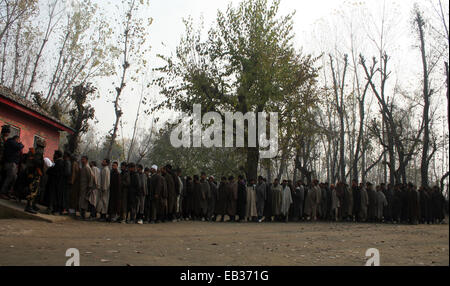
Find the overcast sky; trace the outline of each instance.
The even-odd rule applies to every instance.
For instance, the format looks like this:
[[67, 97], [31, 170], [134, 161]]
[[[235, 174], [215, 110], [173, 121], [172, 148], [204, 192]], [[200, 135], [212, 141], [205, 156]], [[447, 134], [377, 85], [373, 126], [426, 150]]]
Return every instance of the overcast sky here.
[[[153, 23], [149, 29], [150, 36], [149, 41], [152, 48], [149, 61], [151, 69], [162, 64], [156, 60], [156, 54], [160, 53], [166, 55], [173, 53], [184, 31], [182, 19], [191, 16], [197, 22], [203, 15], [206, 30], [215, 19], [218, 10], [225, 10], [230, 1], [224, 0], [150, 0], [150, 8], [142, 12], [153, 18]], [[325, 30], [319, 23], [330, 19], [337, 9], [342, 8], [347, 1], [339, 0], [281, 0], [280, 15], [284, 15], [295, 10], [296, 14], [294, 20], [296, 37], [295, 41], [298, 48], [303, 47], [304, 52], [320, 54], [321, 39], [333, 38], [336, 32], [344, 27], [331, 27], [329, 31]], [[395, 40], [392, 47], [393, 52], [403, 54], [403, 57], [393, 57], [394, 64], [393, 69], [400, 69], [409, 62], [408, 58], [412, 55], [412, 43], [413, 39], [409, 29], [409, 19], [414, 2], [410, 0], [388, 0], [386, 4], [386, 9], [394, 11], [391, 15], [398, 24], [395, 28]], [[139, 100], [138, 88], [134, 92], [130, 92], [130, 86], [128, 86], [122, 101], [124, 113], [123, 122], [124, 126], [123, 137], [131, 137], [135, 115]], [[94, 102], [98, 123], [96, 128], [100, 133], [104, 134], [111, 129], [114, 121], [113, 105], [107, 101], [107, 97], [103, 96], [102, 98]], [[382, 12], [383, 1], [375, 0], [373, 1], [361, 1], [373, 8], [375, 14]], [[98, 81], [100, 92], [105, 96], [112, 85], [112, 79]], [[115, 0], [106, 1], [100, 0], [100, 8], [107, 10], [112, 9], [111, 5]], [[140, 128], [150, 128], [149, 118], [143, 118]], [[173, 117], [172, 113], [165, 113], [161, 115], [163, 120]], [[152, 96], [159, 96], [157, 88], [152, 88]], [[231, 1], [235, 5], [241, 1]], [[371, 57], [372, 53], [366, 56]]]

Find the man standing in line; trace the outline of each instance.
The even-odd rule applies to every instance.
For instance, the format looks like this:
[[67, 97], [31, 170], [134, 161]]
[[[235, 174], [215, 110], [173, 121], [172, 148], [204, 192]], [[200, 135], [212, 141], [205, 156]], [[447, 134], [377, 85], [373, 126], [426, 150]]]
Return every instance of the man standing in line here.
[[89, 196], [91, 191], [95, 188], [94, 181], [94, 175], [92, 170], [88, 163], [88, 157], [84, 155], [81, 159], [81, 168], [79, 172], [79, 178], [80, 184], [79, 182], [80, 190], [79, 204], [81, 216], [82, 220], [86, 219], [86, 212], [89, 207]]
[[267, 196], [266, 184], [264, 182], [262, 176], [258, 176], [258, 182], [256, 186], [256, 204], [258, 219], [258, 221], [260, 224], [263, 220], [265, 203]]
[[239, 174], [238, 179], [238, 190], [237, 209], [237, 213], [239, 217], [239, 222], [240, 222], [244, 221], [245, 217], [247, 195], [246, 192], [246, 183], [243, 176]]
[[302, 196], [304, 196], [304, 192], [301, 185], [300, 181], [297, 181], [293, 192], [292, 193], [293, 204], [292, 207], [292, 219], [295, 221], [299, 221], [301, 217], [301, 215], [303, 200]]
[[380, 186], [377, 191], [377, 209], [376, 218], [377, 222], [383, 222], [383, 211], [385, 207], [386, 207], [388, 203], [386, 198]]
[[210, 221], [215, 221], [216, 219], [215, 212], [216, 214], [216, 205], [218, 188], [213, 176], [210, 176], [209, 179], [210, 197], [209, 195], [208, 203], [207, 220]]
[[376, 220], [377, 208], [378, 204], [377, 199], [378, 197], [376, 192], [374, 189], [373, 184], [369, 182], [367, 185], [368, 203], [368, 220], [369, 222], [373, 222]]
[[90, 207], [89, 205], [90, 216], [90, 220], [96, 220], [97, 218], [97, 209], [101, 190], [100, 189], [101, 171], [97, 166], [97, 162], [93, 160], [90, 164], [90, 166], [92, 170], [94, 178], [94, 189], [92, 189], [89, 195], [89, 199]]
[[151, 207], [152, 203], [151, 186], [151, 173], [150, 168], [146, 167], [144, 170], [145, 176], [146, 174], [147, 188], [147, 194], [145, 198], [144, 215], [144, 223], [150, 223], [151, 221]]
[[70, 189], [69, 211], [69, 215], [76, 217], [76, 213], [79, 208], [80, 186], [80, 181], [79, 177], [80, 171], [80, 166], [76, 155], [72, 154], [71, 157], [71, 168]]
[[182, 177], [182, 172], [181, 168], [177, 168], [174, 173], [175, 175], [175, 179], [178, 180], [178, 191], [176, 213], [176, 217], [178, 221], [184, 220], [183, 219], [183, 207], [185, 195], [185, 185], [184, 181]]
[[168, 165], [161, 169], [162, 176], [163, 176], [167, 184], [168, 200], [167, 218], [165, 218], [165, 219], [174, 221], [175, 217], [177, 196], [176, 192], [174, 179], [171, 172], [171, 167], [172, 166]]
[[65, 199], [64, 198], [65, 193], [63, 189], [65, 188], [64, 175], [64, 166], [63, 153], [59, 150], [55, 150], [53, 158], [54, 162], [54, 166], [48, 169], [49, 182], [48, 184], [50, 199], [48, 212], [54, 215], [54, 214], [58, 213], [62, 215], [64, 206], [63, 205]]
[[133, 224], [136, 222], [137, 212], [138, 202], [139, 204], [138, 198], [140, 194], [139, 194], [141, 190], [141, 183], [140, 185], [141, 180], [139, 174], [136, 169], [136, 165], [134, 163], [130, 163], [129, 165], [128, 163], [128, 168], [130, 175], [130, 185], [128, 191], [128, 201], [130, 212], [130, 218], [128, 222], [128, 223]]
[[164, 207], [163, 204], [164, 180], [164, 178], [157, 172], [158, 168], [155, 164], [150, 169], [151, 177], [150, 182], [149, 195], [151, 198], [151, 223], [155, 223], [160, 217]]
[[272, 222], [273, 210], [273, 200], [272, 198], [273, 192], [271, 184], [269, 182], [268, 183], [266, 178], [263, 178], [263, 180], [266, 186], [266, 200], [264, 204], [264, 220], [267, 222]]
[[360, 189], [359, 189], [357, 180], [353, 179], [351, 189], [352, 187], [353, 201], [353, 212], [355, 221], [358, 222], [360, 221], [360, 216], [359, 218], [360, 213], [361, 203], [361, 198]]
[[236, 221], [235, 217], [237, 212], [238, 189], [237, 182], [235, 181], [233, 176], [229, 176], [229, 181], [227, 187], [227, 208], [226, 206], [227, 213], [230, 218], [230, 222], [235, 221]]
[[138, 166], [137, 164], [137, 171], [139, 182], [139, 186], [137, 194], [137, 198], [136, 215], [137, 215], [136, 219], [138, 224], [143, 224], [144, 211], [145, 207], [145, 197], [146, 197], [148, 193], [147, 186], [147, 177], [145, 173], [144, 174], [144, 170], [143, 166], [139, 164]]
[[282, 193], [281, 204], [280, 213], [282, 217], [286, 223], [289, 221], [289, 210], [293, 202], [292, 197], [291, 190], [286, 180], [284, 180], [282, 186]]
[[120, 203], [118, 206], [120, 215], [119, 219], [120, 223], [125, 223], [127, 220], [128, 213], [129, 209], [128, 198], [130, 182], [130, 175], [128, 169], [127, 162], [123, 162], [121, 163], [120, 184], [120, 192], [119, 197]]
[[207, 180], [206, 179], [207, 177], [205, 171], [201, 173], [200, 181], [201, 199], [200, 203], [201, 215], [201, 220], [205, 222], [206, 216], [207, 218], [208, 205], [211, 195], [210, 186]]
[[359, 188], [360, 192], [360, 204], [359, 213], [358, 217], [360, 222], [366, 222], [368, 214], [368, 210], [369, 200], [368, 194], [365, 186], [361, 183]]
[[216, 207], [216, 216], [220, 215], [221, 219], [219, 220], [224, 223], [224, 217], [226, 213], [227, 192], [227, 177], [223, 176], [219, 185], [217, 196]]
[[121, 194], [120, 190], [121, 184], [121, 177], [118, 168], [118, 162], [113, 162], [112, 165], [110, 183], [110, 193], [108, 207], [108, 212], [109, 216], [108, 221], [112, 222], [116, 222], [119, 216], [120, 212], [120, 206]]
[[279, 183], [278, 177], [277, 179], [276, 177], [272, 186], [272, 213], [275, 219], [275, 221], [279, 221], [280, 219], [281, 214], [282, 196], [282, 191], [283, 191], [282, 187]]
[[97, 211], [101, 214], [100, 221], [105, 222], [106, 222], [108, 211], [110, 192], [111, 175], [111, 171], [109, 167], [110, 163], [110, 159], [104, 159], [102, 162], [102, 167], [100, 175], [100, 186], [98, 194], [97, 207]]
[[247, 186], [246, 193], [247, 197], [246, 198], [246, 204], [245, 221], [249, 221], [250, 222], [257, 218], [258, 215], [256, 207], [256, 186], [255, 181], [254, 179], [250, 179], [249, 185]]

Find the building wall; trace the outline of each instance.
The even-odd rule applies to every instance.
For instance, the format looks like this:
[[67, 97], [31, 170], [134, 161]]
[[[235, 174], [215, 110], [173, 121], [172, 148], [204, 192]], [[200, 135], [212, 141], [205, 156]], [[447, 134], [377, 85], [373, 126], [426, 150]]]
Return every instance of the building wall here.
[[25, 146], [23, 150], [24, 153], [28, 152], [29, 148], [33, 147], [35, 135], [42, 137], [46, 140], [46, 146], [44, 156], [53, 160], [53, 152], [58, 149], [60, 136], [59, 130], [30, 116], [19, 112], [7, 106], [0, 104], [0, 126], [7, 124], [20, 128], [20, 137], [23, 145]]

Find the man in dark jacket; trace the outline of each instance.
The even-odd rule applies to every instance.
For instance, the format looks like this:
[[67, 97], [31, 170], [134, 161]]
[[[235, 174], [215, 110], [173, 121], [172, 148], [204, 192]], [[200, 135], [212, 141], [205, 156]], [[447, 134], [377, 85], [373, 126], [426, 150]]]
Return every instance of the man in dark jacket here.
[[120, 194], [118, 195], [119, 201], [118, 207], [119, 213], [120, 215], [119, 220], [121, 223], [125, 223], [127, 219], [128, 211], [128, 193], [130, 182], [130, 176], [126, 162], [122, 162], [121, 164], [120, 183]]
[[[3, 170], [3, 161], [5, 145], [7, 140], [10, 135], [11, 130], [9, 125], [3, 125], [1, 130], [0, 141], [0, 188], [1, 188], [3, 181], [4, 177]], [[0, 196], [2, 196], [1, 193]]]
[[113, 162], [112, 165], [111, 173], [110, 178], [110, 193], [108, 207], [108, 212], [109, 216], [108, 220], [112, 222], [116, 222], [119, 216], [121, 208], [120, 202], [121, 196], [120, 187], [121, 189], [121, 174], [119, 173], [118, 166], [118, 162]]
[[140, 176], [138, 172], [136, 170], [136, 166], [133, 162], [128, 165], [128, 169], [130, 174], [130, 184], [128, 190], [128, 201], [130, 216], [129, 222], [130, 224], [134, 224], [136, 219], [137, 211], [138, 199], [139, 193], [141, 189], [140, 181]]
[[238, 190], [237, 209], [237, 213], [239, 217], [239, 222], [241, 222], [245, 219], [246, 206], [247, 192], [246, 183], [243, 176], [239, 174], [238, 181]]
[[161, 173], [165, 180], [167, 185], [167, 216], [165, 219], [173, 221], [175, 220], [176, 209], [177, 195], [176, 190], [176, 186], [172, 172], [172, 168], [169, 164], [161, 169]]
[[0, 198], [6, 199], [10, 199], [9, 194], [17, 178], [18, 167], [21, 156], [21, 153], [24, 146], [21, 142], [19, 136], [15, 136], [8, 139], [5, 143], [3, 154], [3, 168], [5, 175], [0, 191]]
[[65, 186], [64, 176], [65, 170], [64, 165], [63, 154], [60, 150], [56, 150], [53, 157], [54, 162], [54, 166], [48, 169], [47, 173], [49, 177], [49, 183], [48, 185], [50, 198], [49, 207], [49, 213], [54, 214], [58, 213], [62, 215], [64, 208], [65, 194], [64, 190]]
[[216, 221], [216, 215], [215, 217], [216, 211], [216, 204], [218, 192], [218, 187], [216, 182], [215, 181], [213, 176], [209, 176], [210, 195], [208, 201], [207, 220], [210, 221]]
[[355, 219], [355, 221], [359, 222], [360, 220], [359, 216], [360, 212], [361, 204], [361, 195], [357, 180], [353, 179], [355, 180], [352, 180], [352, 186], [353, 204], [353, 212]]

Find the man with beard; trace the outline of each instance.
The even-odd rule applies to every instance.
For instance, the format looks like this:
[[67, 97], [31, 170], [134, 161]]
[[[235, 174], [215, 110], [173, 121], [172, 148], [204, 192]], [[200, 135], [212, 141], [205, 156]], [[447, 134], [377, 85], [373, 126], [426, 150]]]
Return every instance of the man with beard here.
[[277, 179], [276, 177], [272, 186], [272, 212], [275, 221], [280, 221], [282, 201], [283, 196], [282, 195], [283, 188], [282, 187], [279, 183], [278, 177]]
[[351, 189], [352, 187], [353, 201], [353, 212], [355, 219], [355, 221], [359, 222], [360, 220], [359, 213], [360, 215], [361, 203], [361, 195], [357, 180], [353, 179]]
[[102, 162], [102, 168], [100, 172], [100, 177], [98, 193], [97, 206], [97, 211], [101, 214], [100, 221], [105, 223], [107, 218], [106, 216], [108, 212], [108, 207], [110, 194], [111, 172], [109, 167], [110, 163], [110, 159], [104, 159]]
[[121, 208], [120, 202], [121, 200], [121, 174], [119, 173], [118, 166], [118, 162], [113, 162], [112, 165], [110, 180], [110, 193], [108, 207], [108, 212], [109, 216], [108, 220], [112, 222], [116, 222], [119, 216]]
[[79, 180], [80, 192], [79, 203], [81, 218], [86, 220], [86, 212], [89, 207], [89, 196], [91, 192], [95, 187], [94, 179], [94, 175], [92, 170], [88, 163], [88, 157], [84, 155], [81, 159], [81, 168], [79, 174]]
[[127, 162], [123, 162], [121, 163], [120, 184], [120, 190], [119, 199], [118, 210], [120, 213], [119, 223], [126, 223], [129, 209], [129, 204], [128, 200], [130, 183], [130, 174], [128, 170], [128, 166]]
[[216, 216], [220, 216], [221, 217], [220, 221], [224, 223], [224, 218], [226, 213], [227, 193], [227, 178], [223, 176], [219, 185], [217, 193], [216, 210]]
[[227, 208], [226, 206], [227, 213], [230, 218], [230, 222], [232, 221], [236, 221], [235, 217], [237, 212], [238, 189], [238, 186], [236, 181], [235, 181], [233, 176], [229, 176], [229, 181], [227, 187]]
[[175, 187], [175, 183], [171, 172], [171, 167], [172, 166], [168, 165], [161, 169], [162, 176], [163, 176], [166, 182], [168, 195], [167, 208], [167, 220], [171, 220], [173, 221], [175, 219], [176, 207], [177, 196]]
[[256, 188], [255, 181], [254, 179], [250, 179], [250, 181], [247, 187], [246, 192], [246, 208], [244, 221], [248, 221], [250, 222], [257, 218], [256, 199]]
[[245, 217], [246, 205], [247, 196], [246, 189], [246, 183], [243, 176], [239, 174], [238, 179], [238, 190], [237, 209], [237, 213], [239, 218], [239, 222], [240, 222], [244, 221]]
[[280, 214], [282, 219], [287, 223], [289, 220], [289, 210], [293, 202], [292, 197], [291, 190], [286, 180], [284, 180], [282, 186], [282, 194], [281, 201]]
[[262, 222], [263, 220], [264, 213], [265, 203], [267, 196], [267, 188], [262, 176], [258, 176], [258, 182], [256, 186], [256, 205], [258, 218], [258, 222]]
[[215, 214], [216, 210], [216, 205], [218, 188], [213, 176], [210, 176], [209, 179], [210, 195], [208, 199], [207, 219], [209, 221], [215, 221], [216, 219]]

